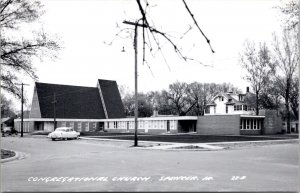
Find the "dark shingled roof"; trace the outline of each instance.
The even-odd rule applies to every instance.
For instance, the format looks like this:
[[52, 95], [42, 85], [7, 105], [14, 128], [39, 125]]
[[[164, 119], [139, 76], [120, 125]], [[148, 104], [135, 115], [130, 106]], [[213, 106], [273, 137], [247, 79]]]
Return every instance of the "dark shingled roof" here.
[[98, 79], [98, 82], [100, 86], [102, 93], [106, 109], [108, 116], [108, 118], [125, 118], [125, 113], [123, 104], [121, 98], [116, 81], [108, 80]]
[[36, 87], [39, 103], [41, 115], [41, 118], [53, 118], [53, 96], [55, 91], [57, 101], [56, 106], [56, 118], [89, 119], [105, 119], [105, 116], [98, 88], [92, 87], [72, 86], [68, 85], [64, 85], [41, 83], [36, 82]]

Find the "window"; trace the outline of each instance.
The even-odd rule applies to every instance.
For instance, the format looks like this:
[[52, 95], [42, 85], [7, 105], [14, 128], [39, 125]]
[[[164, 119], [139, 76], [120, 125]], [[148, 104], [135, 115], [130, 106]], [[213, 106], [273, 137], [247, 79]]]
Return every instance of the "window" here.
[[66, 122], [62, 122], [62, 127], [66, 127]]
[[70, 122], [70, 127], [73, 128], [74, 128], [74, 122]]
[[80, 122], [78, 122], [78, 130], [81, 131], [82, 127], [82, 123]]
[[216, 107], [214, 105], [214, 113], [216, 113]]
[[205, 108], [206, 113], [209, 114], [210, 114], [210, 106], [209, 106]]
[[219, 101], [224, 101], [224, 97], [223, 96], [219, 96]]
[[96, 129], [96, 122], [94, 122], [93, 125], [93, 129]]
[[246, 129], [250, 129], [250, 120], [246, 120]]
[[116, 121], [114, 121], [114, 127], [112, 128], [118, 128], [118, 122]]
[[239, 95], [239, 101], [244, 101], [244, 99], [243, 95]]
[[257, 128], [257, 120], [253, 120], [253, 129], [256, 130]]
[[247, 105], [244, 105], [244, 111], [247, 111]]
[[234, 106], [234, 111], [238, 110], [237, 109], [237, 106], [235, 104]]
[[226, 113], [228, 113], [228, 106], [226, 104]]
[[85, 127], [86, 131], [89, 131], [89, 122], [86, 122]]

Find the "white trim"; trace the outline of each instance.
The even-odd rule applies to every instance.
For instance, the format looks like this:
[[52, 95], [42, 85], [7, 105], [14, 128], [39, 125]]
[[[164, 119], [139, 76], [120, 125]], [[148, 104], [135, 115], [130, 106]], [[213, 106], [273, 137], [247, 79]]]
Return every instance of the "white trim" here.
[[265, 116], [255, 115], [240, 115], [240, 117], [245, 118], [265, 118]]
[[[106, 119], [65, 119], [60, 118], [56, 119], [57, 123], [58, 121], [75, 122], [103, 122], [120, 121], [134, 121], [134, 118], [124, 118]], [[143, 121], [147, 121], [147, 120], [151, 121], [168, 120], [198, 120], [198, 117], [196, 116], [176, 116], [172, 117], [152, 117], [138, 118], [138, 120]], [[26, 118], [28, 119], [24, 119], [24, 121], [42, 121], [53, 122], [53, 118]], [[22, 121], [20, 120], [22, 119], [16, 119], [13, 121], [18, 122]]]
[[101, 86], [99, 80], [98, 81], [98, 89], [99, 91], [102, 104], [106, 119], [107, 118], [108, 119], [109, 118], [108, 115], [105, 103], [101, 88]]

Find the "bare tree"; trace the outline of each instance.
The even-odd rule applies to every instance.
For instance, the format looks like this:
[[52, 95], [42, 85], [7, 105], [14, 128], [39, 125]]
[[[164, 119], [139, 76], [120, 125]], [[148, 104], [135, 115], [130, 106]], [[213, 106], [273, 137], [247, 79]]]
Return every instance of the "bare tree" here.
[[271, 61], [271, 57], [270, 52], [266, 44], [264, 43], [260, 43], [258, 49], [256, 47], [254, 42], [251, 42], [247, 41], [245, 45], [245, 49], [243, 53], [241, 55], [240, 53], [240, 58], [241, 66], [245, 69], [247, 73], [244, 78], [250, 83], [255, 93], [255, 103], [256, 115], [260, 114], [259, 113], [259, 99], [264, 87], [268, 82], [269, 80], [269, 76], [271, 73], [271, 67], [270, 69]]
[[186, 115], [189, 111], [191, 111], [194, 106], [196, 105], [196, 101], [195, 101], [192, 99], [190, 93], [191, 95], [190, 89], [188, 84], [183, 82], [178, 82], [178, 81], [174, 83], [169, 85], [169, 91], [167, 92], [165, 97], [169, 100], [176, 110], [177, 114], [177, 115], [182, 116]]
[[32, 32], [32, 38], [20, 35], [21, 28], [24, 24], [28, 24], [34, 22], [43, 14], [42, 7], [39, 1], [23, 0], [0, 0], [0, 41], [1, 49], [0, 53], [1, 61], [1, 88], [10, 93], [20, 98], [20, 92], [16, 84], [20, 82], [20, 73], [25, 73], [32, 78], [36, 80], [37, 78], [34, 67], [32, 65], [32, 60], [35, 56], [41, 59], [45, 56], [55, 57], [55, 52], [60, 48], [57, 42], [49, 38], [49, 35], [41, 30], [37, 32]]
[[277, 83], [282, 90], [281, 94], [285, 101], [286, 112], [287, 122], [287, 132], [290, 133], [290, 122], [291, 118], [290, 113], [290, 101], [291, 95], [290, 97], [291, 92], [293, 79], [295, 78], [295, 74], [297, 70], [299, 62], [298, 38], [296, 32], [292, 30], [288, 31], [289, 30], [283, 30], [283, 36], [280, 40], [276, 34], [273, 35], [274, 39], [273, 43], [274, 49], [274, 58], [275, 62], [272, 66], [273, 70], [273, 75], [277, 81]]

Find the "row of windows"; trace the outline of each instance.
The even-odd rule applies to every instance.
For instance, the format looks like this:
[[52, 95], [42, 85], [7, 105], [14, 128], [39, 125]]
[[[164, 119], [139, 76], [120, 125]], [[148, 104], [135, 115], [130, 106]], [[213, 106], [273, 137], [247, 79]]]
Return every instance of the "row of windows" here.
[[[158, 129], [162, 129], [167, 126], [167, 127], [172, 128], [174, 128], [175, 124], [175, 122], [173, 121], [138, 121], [138, 127], [141, 129], [146, 129], [151, 128]], [[134, 127], [134, 123], [133, 121], [127, 122], [119, 122], [115, 121], [113, 122], [107, 122], [106, 124], [106, 128], [123, 129], [129, 129], [129, 128], [133, 129]]]
[[247, 105], [234, 105], [234, 111], [241, 111], [242, 110], [247, 111]]
[[96, 129], [97, 123], [95, 122], [61, 122], [61, 127], [66, 127], [68, 124], [68, 126], [73, 128], [77, 126], [77, 128], [80, 132], [83, 128], [84, 129], [87, 131], [89, 130], [90, 123], [91, 124], [93, 129]]
[[249, 111], [255, 110], [254, 109], [246, 105], [234, 105], [234, 111], [242, 111], [240, 110]]
[[241, 119], [240, 124], [240, 129], [243, 130], [261, 130], [262, 126], [262, 122], [261, 120], [253, 119]]

